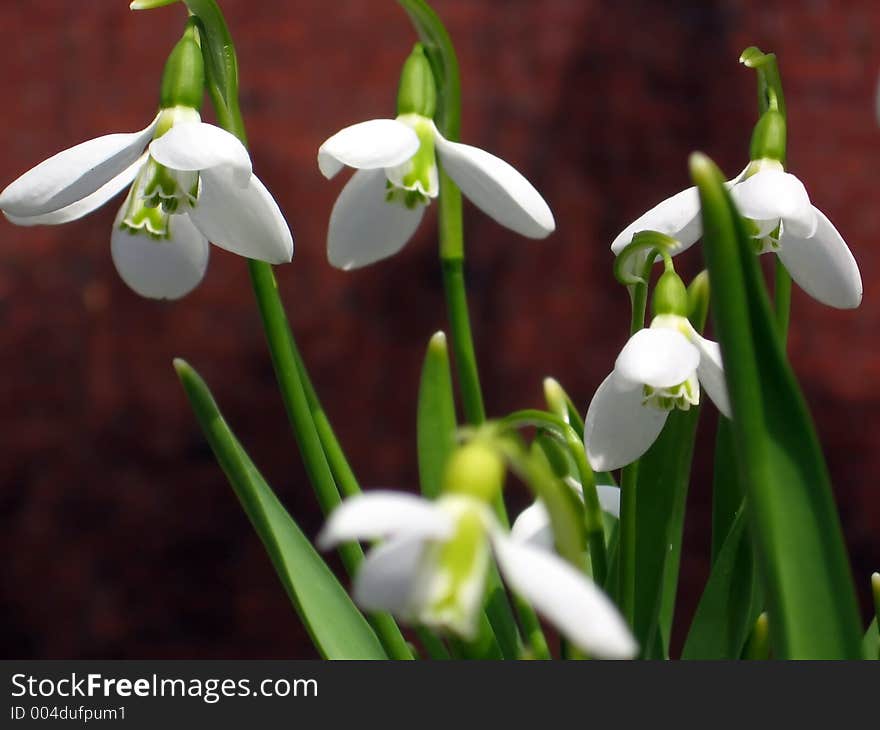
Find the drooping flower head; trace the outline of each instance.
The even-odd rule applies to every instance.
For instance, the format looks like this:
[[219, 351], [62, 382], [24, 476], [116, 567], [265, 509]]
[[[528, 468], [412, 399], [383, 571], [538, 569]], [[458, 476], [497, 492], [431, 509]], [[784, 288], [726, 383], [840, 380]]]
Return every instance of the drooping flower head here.
[[162, 80], [159, 113], [147, 128], [135, 133], [106, 135], [77, 145], [49, 158], [14, 181], [0, 195], [0, 209], [11, 222], [20, 225], [53, 225], [74, 221], [94, 211], [128, 187], [129, 192], [116, 218], [111, 239], [111, 256], [121, 277], [136, 292], [146, 297], [176, 299], [191, 291], [203, 278], [209, 257], [208, 241], [235, 253], [273, 263], [290, 261], [294, 240], [277, 204], [253, 172], [249, 153], [236, 137], [217, 127], [201, 122], [200, 112], [204, 85], [203, 61], [196, 26], [192, 23], [169, 57]]
[[354, 581], [354, 599], [367, 610], [388, 610], [403, 620], [448, 631], [469, 640], [475, 638], [486, 593], [487, 577], [493, 556], [506, 583], [527, 600], [578, 647], [600, 658], [631, 658], [637, 648], [630, 631], [611, 601], [588, 577], [550, 551], [513, 538], [495, 519], [490, 503], [500, 488], [505, 467], [498, 456], [476, 442], [462, 447], [451, 459], [443, 492], [435, 502], [404, 493], [374, 491], [348, 499], [331, 514], [317, 541], [323, 549], [348, 540], [388, 539], [369, 552]]
[[397, 253], [409, 240], [419, 225], [427, 206], [439, 194], [438, 158], [445, 171], [472, 202], [492, 218], [513, 231], [530, 238], [544, 238], [555, 230], [555, 223], [548, 205], [531, 184], [508, 163], [480, 149], [445, 139], [433, 121], [436, 108], [436, 91], [433, 73], [421, 44], [417, 44], [403, 67], [398, 97], [398, 116], [394, 119], [375, 119], [350, 126], [333, 135], [319, 147], [318, 167], [329, 180], [347, 165], [357, 170], [343, 189], [333, 208], [328, 231], [328, 259], [334, 266], [345, 269], [362, 267]]
[[618, 356], [613, 370], [599, 386], [589, 406], [585, 420], [584, 440], [588, 459], [594, 471], [609, 471], [632, 463], [647, 451], [659, 435], [670, 412], [674, 410], [687, 410], [700, 403], [702, 387], [725, 417], [731, 416], [719, 344], [700, 336], [685, 315], [687, 295], [683, 284], [673, 270], [667, 270], [658, 281], [654, 299], [655, 316], [649, 326], [632, 335]]

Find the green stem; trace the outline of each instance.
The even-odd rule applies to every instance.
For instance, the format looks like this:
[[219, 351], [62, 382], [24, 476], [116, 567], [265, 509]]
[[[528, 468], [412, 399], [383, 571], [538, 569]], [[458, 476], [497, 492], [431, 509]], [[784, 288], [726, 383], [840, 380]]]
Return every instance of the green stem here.
[[607, 577], [607, 559], [603, 520], [601, 506], [599, 501], [597, 487], [592, 469], [587, 461], [582, 442], [578, 439], [572, 440], [573, 431], [569, 428], [567, 439], [570, 452], [576, 463], [582, 487], [584, 501], [586, 526], [593, 577], [597, 584], [604, 585]]
[[624, 616], [631, 626], [634, 625], [635, 615], [636, 553], [637, 533], [636, 524], [638, 468], [640, 462], [636, 461], [623, 469], [621, 476], [621, 501], [619, 531], [619, 559], [618, 563], [619, 575], [619, 605]]
[[785, 344], [787, 340], [790, 318], [790, 311], [792, 284], [791, 276], [780, 259], [776, 256], [775, 267], [775, 289], [774, 293], [776, 322], [781, 342]]
[[463, 267], [463, 259], [442, 259], [443, 284], [446, 298], [455, 363], [466, 421], [473, 425], [481, 425], [486, 417], [470, 322]]

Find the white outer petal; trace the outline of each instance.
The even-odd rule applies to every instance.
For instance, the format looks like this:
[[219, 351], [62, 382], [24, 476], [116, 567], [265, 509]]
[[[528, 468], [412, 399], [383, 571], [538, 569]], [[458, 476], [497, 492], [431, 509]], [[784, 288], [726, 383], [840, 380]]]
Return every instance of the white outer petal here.
[[346, 270], [358, 268], [371, 264], [395, 254], [403, 248], [418, 227], [424, 214], [425, 206], [417, 205], [413, 210], [396, 201], [386, 202], [386, 178], [383, 169], [372, 170], [361, 170], [355, 173], [340, 193], [331, 213], [328, 232], [328, 259], [333, 266]]
[[227, 131], [213, 125], [202, 122], [186, 122], [175, 124], [171, 129], [150, 144], [149, 151], [156, 162], [169, 168], [182, 171], [199, 171], [226, 165], [231, 168], [236, 182], [243, 187], [247, 185], [252, 173], [252, 163], [249, 153], [240, 140]]
[[642, 405], [642, 388], [627, 381], [612, 373], [601, 384], [594, 395], [587, 412], [584, 431], [586, 452], [591, 467], [596, 471], [608, 471], [622, 467], [636, 460], [648, 450], [662, 430], [669, 412]]
[[702, 387], [722, 414], [728, 418], [732, 417], [730, 402], [726, 382], [719, 343], [707, 339], [694, 332], [692, 336], [694, 344], [700, 352], [700, 363], [697, 369], [697, 375]]
[[691, 187], [663, 201], [645, 213], [619, 233], [613, 242], [611, 248], [613, 253], [618, 254], [631, 242], [634, 235], [641, 231], [651, 230], [663, 233], [679, 240], [680, 246], [674, 253], [679, 253], [694, 244], [702, 234], [702, 227], [699, 196], [696, 187]]
[[620, 495], [621, 497], [620, 487], [611, 485], [596, 485], [600, 506], [604, 512], [618, 519], [620, 515]]
[[201, 170], [199, 195], [195, 208], [188, 212], [194, 223], [212, 243], [233, 253], [274, 264], [288, 263], [293, 255], [293, 236], [276, 201], [258, 178], [252, 174], [244, 187], [239, 185], [233, 169], [227, 166]]
[[547, 203], [530, 182], [507, 162], [476, 147], [449, 141], [436, 131], [435, 136], [437, 153], [443, 167], [465, 196], [485, 213], [502, 225], [524, 236], [531, 238], [544, 238], [555, 230], [554, 217]]
[[90, 196], [119, 175], [140, 157], [158, 122], [158, 117], [144, 130], [133, 133], [107, 135], [87, 141], [56, 154], [25, 173], [0, 193], [0, 208], [8, 215], [19, 217], [32, 217], [59, 210]]
[[386, 610], [400, 617], [408, 618], [411, 613], [411, 599], [425, 547], [424, 539], [420, 536], [406, 535], [389, 540], [368, 552], [356, 575], [353, 590], [353, 599], [365, 610]]
[[829, 306], [846, 309], [859, 307], [862, 297], [863, 287], [858, 265], [841, 235], [827, 217], [819, 210], [814, 208], [817, 225], [814, 235], [808, 238], [801, 238], [791, 233], [789, 227], [784, 225], [780, 241], [781, 247], [777, 254], [793, 278], [803, 290], [820, 302]]
[[420, 147], [420, 142], [415, 131], [404, 123], [390, 119], [377, 119], [356, 124], [345, 128], [333, 135], [320, 146], [318, 153], [318, 166], [323, 175], [329, 179], [333, 177], [345, 166], [360, 169], [373, 169], [393, 167], [401, 164], [413, 157]]
[[203, 278], [208, 264], [209, 250], [208, 242], [191, 223], [186, 215], [174, 215], [169, 222], [170, 240], [155, 240], [142, 233], [132, 233], [121, 228], [120, 224], [126, 208], [124, 203], [117, 217], [111, 238], [111, 256], [118, 273], [128, 286], [141, 296], [157, 299], [178, 299], [190, 292]]
[[742, 216], [760, 222], [783, 219], [794, 234], [809, 236], [816, 230], [816, 221], [808, 194], [802, 182], [792, 174], [774, 169], [765, 169], [737, 184], [730, 190], [733, 199]]
[[440, 540], [450, 536], [454, 527], [453, 517], [435, 504], [423, 498], [401, 492], [377, 490], [358, 495], [345, 500], [331, 513], [316, 542], [321, 549], [326, 549], [342, 542], [357, 540], [370, 540], [397, 534], [405, 534], [426, 539]]
[[537, 500], [519, 514], [511, 527], [511, 538], [516, 541], [531, 544], [546, 550], [553, 550], [554, 541], [549, 513], [542, 501]]
[[700, 356], [698, 351], [680, 331], [666, 328], [645, 328], [635, 333], [624, 346], [615, 363], [615, 372], [631, 382], [659, 388], [670, 387], [684, 382], [698, 367]]
[[23, 226], [44, 225], [57, 225], [77, 220], [99, 208], [130, 185], [148, 157], [144, 154], [130, 166], [95, 192], [88, 196], [61, 209], [40, 215], [29, 217], [19, 217], [7, 214], [6, 217], [14, 224]]
[[492, 544], [501, 573], [508, 584], [580, 649], [595, 657], [611, 659], [627, 659], [636, 656], [638, 647], [629, 629], [614, 604], [594, 582], [553, 553], [511, 540], [498, 529], [492, 533]]

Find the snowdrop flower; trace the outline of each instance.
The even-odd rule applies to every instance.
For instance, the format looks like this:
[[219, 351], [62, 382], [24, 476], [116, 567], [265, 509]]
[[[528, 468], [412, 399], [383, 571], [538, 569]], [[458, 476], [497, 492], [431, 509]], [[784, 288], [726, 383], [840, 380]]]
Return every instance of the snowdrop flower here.
[[[851, 252], [838, 231], [824, 214], [812, 204], [803, 183], [794, 175], [784, 172], [780, 163], [767, 159], [752, 162], [737, 178], [728, 183], [732, 197], [741, 214], [754, 223], [754, 235], [760, 242], [757, 248], [759, 253], [773, 252], [777, 254], [796, 283], [817, 301], [836, 308], [854, 308], [860, 305], [863, 289], [859, 269]], [[691, 187], [663, 201], [625, 228], [612, 242], [612, 251], [617, 255], [630, 243], [634, 234], [646, 230], [658, 231], [678, 240], [680, 244], [672, 255], [685, 251], [702, 236], [699, 196], [696, 187]]]
[[474, 638], [485, 594], [486, 580], [492, 554], [508, 585], [527, 600], [580, 649], [599, 658], [632, 658], [638, 649], [630, 631], [612, 602], [589, 578], [551, 552], [514, 540], [501, 528], [486, 501], [460, 494], [449, 494], [432, 501], [404, 493], [377, 491], [349, 498], [332, 513], [317, 542], [324, 549], [345, 541], [389, 539], [369, 552], [356, 577], [353, 598], [366, 610], [387, 610], [405, 620], [451, 631], [465, 638]]
[[126, 188], [131, 188], [114, 222], [110, 252], [119, 275], [135, 291], [145, 297], [175, 299], [187, 294], [203, 279], [209, 256], [208, 241], [237, 254], [273, 263], [287, 262], [292, 258], [293, 238], [275, 200], [252, 171], [251, 159], [244, 146], [230, 133], [201, 121], [198, 110], [203, 92], [202, 54], [191, 26], [169, 58], [163, 78], [161, 108], [155, 119], [140, 132], [102, 136], [62, 151], [25, 173], [0, 193], [0, 208], [10, 221], [19, 225], [54, 225], [76, 220], [99, 208]]
[[[518, 515], [511, 528], [511, 537], [518, 542], [525, 543], [548, 550], [552, 550], [555, 544], [549, 512], [541, 499], [537, 499]], [[602, 511], [619, 520], [620, 506], [620, 488], [612, 485], [596, 485], [597, 494]], [[566, 482], [582, 501], [583, 499], [583, 488], [579, 481], [567, 477]]]
[[601, 384], [594, 395], [587, 412], [584, 431], [586, 454], [594, 471], [609, 471], [632, 463], [647, 451], [661, 432], [670, 410], [687, 410], [700, 403], [701, 385], [722, 414], [729, 418], [731, 413], [719, 344], [701, 336], [683, 314], [687, 296], [685, 286], [674, 272], [668, 268], [657, 283], [654, 294], [654, 317], [649, 328], [642, 328], [630, 338], [617, 358], [613, 371]]
[[318, 149], [318, 166], [323, 175], [330, 180], [346, 165], [357, 170], [343, 189], [333, 208], [328, 231], [328, 257], [331, 264], [344, 270], [362, 267], [395, 254], [405, 245], [417, 228], [429, 203], [439, 192], [437, 158], [465, 196], [488, 215], [511, 230], [531, 238], [544, 238], [555, 230], [554, 218], [546, 202], [530, 183], [508, 163], [478, 148], [450, 141], [442, 136], [432, 120], [436, 106], [436, 93], [432, 71], [421, 44], [417, 44], [404, 66], [398, 98], [398, 116], [394, 119], [376, 119], [347, 127], [329, 138]]

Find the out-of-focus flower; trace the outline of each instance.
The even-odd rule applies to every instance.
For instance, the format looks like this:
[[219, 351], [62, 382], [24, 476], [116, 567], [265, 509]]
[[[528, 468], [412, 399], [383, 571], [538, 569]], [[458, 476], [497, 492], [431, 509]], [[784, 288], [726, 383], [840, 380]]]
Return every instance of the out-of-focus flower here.
[[376, 491], [347, 499], [330, 516], [317, 541], [323, 549], [345, 541], [389, 538], [369, 552], [354, 581], [354, 599], [367, 610], [387, 610], [404, 620], [448, 630], [468, 639], [477, 633], [477, 620], [484, 600], [491, 555], [495, 557], [502, 576], [512, 589], [529, 601], [574, 644], [592, 656], [607, 658], [632, 658], [638, 646], [615, 606], [591, 580], [552, 552], [515, 540], [499, 525], [486, 501], [461, 494], [447, 494], [433, 501], [403, 493]]

